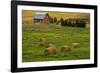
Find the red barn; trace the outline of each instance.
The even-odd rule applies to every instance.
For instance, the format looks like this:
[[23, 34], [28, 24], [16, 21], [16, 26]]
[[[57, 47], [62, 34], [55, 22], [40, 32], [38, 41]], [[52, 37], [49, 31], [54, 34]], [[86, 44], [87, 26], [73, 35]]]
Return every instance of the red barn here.
[[48, 13], [36, 13], [34, 17], [33, 15], [33, 22], [36, 23], [42, 24], [45, 23], [47, 24], [50, 23], [50, 17]]

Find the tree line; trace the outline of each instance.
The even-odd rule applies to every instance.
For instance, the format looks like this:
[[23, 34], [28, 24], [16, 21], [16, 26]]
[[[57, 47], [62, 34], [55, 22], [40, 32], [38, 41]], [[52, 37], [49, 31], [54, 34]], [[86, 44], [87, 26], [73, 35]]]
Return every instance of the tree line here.
[[85, 28], [86, 26], [86, 22], [84, 20], [80, 19], [66, 19], [60, 18], [60, 20], [56, 20], [58, 19], [55, 17], [54, 18], [50, 18], [50, 23], [58, 25], [59, 24], [61, 24], [61, 26], [65, 26], [74, 27], [81, 27]]

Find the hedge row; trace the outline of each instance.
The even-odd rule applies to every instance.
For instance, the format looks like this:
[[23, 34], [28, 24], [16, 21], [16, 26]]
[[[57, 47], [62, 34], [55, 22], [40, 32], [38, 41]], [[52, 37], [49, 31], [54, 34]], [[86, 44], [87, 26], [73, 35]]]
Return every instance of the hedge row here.
[[86, 22], [84, 20], [80, 19], [64, 19], [62, 18], [59, 20], [58, 21], [56, 17], [52, 18], [50, 18], [50, 23], [55, 24], [53, 23], [58, 24], [60, 23], [62, 27], [63, 26], [76, 27], [81, 27], [85, 28], [86, 26]]
[[85, 29], [86, 25], [86, 22], [84, 20], [80, 19], [69, 19], [65, 20], [61, 18], [60, 21], [62, 26], [66, 26], [75, 27], [84, 27]]

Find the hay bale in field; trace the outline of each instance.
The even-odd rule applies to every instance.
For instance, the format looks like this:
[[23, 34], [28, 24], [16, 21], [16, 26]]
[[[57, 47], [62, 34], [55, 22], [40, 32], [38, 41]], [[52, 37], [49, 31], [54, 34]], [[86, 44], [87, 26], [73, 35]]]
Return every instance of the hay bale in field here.
[[40, 42], [39, 41], [38, 46], [43, 47], [47, 47], [47, 44], [44, 42]]
[[56, 38], [60, 38], [60, 36], [58, 35], [53, 36]]
[[45, 42], [46, 44], [47, 40], [44, 38], [39, 38], [39, 41], [37, 42]]
[[38, 45], [42, 47], [47, 47], [48, 43], [46, 39], [44, 38], [40, 38], [38, 41]]
[[71, 47], [70, 47], [66, 45], [67, 46], [63, 46], [60, 48], [60, 52], [70, 52], [72, 50]]
[[56, 53], [56, 48], [54, 47], [47, 47], [49, 48], [45, 48], [44, 52], [45, 56], [56, 54], [57, 52]]
[[76, 48], [80, 46], [80, 43], [72, 43], [73, 48]]
[[47, 44], [47, 48], [50, 47], [55, 47], [55, 45], [51, 44]]
[[30, 30], [31, 31], [35, 31], [32, 27]]
[[56, 25], [57, 30], [58, 29], [61, 29], [63, 27], [60, 25]]

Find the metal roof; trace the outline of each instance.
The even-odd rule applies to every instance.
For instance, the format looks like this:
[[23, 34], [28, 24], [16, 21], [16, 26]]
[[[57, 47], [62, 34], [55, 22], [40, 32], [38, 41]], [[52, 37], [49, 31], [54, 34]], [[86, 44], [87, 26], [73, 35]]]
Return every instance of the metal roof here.
[[32, 17], [35, 19], [44, 19], [46, 14], [48, 13], [41, 13], [39, 12], [35, 14], [36, 15]]

